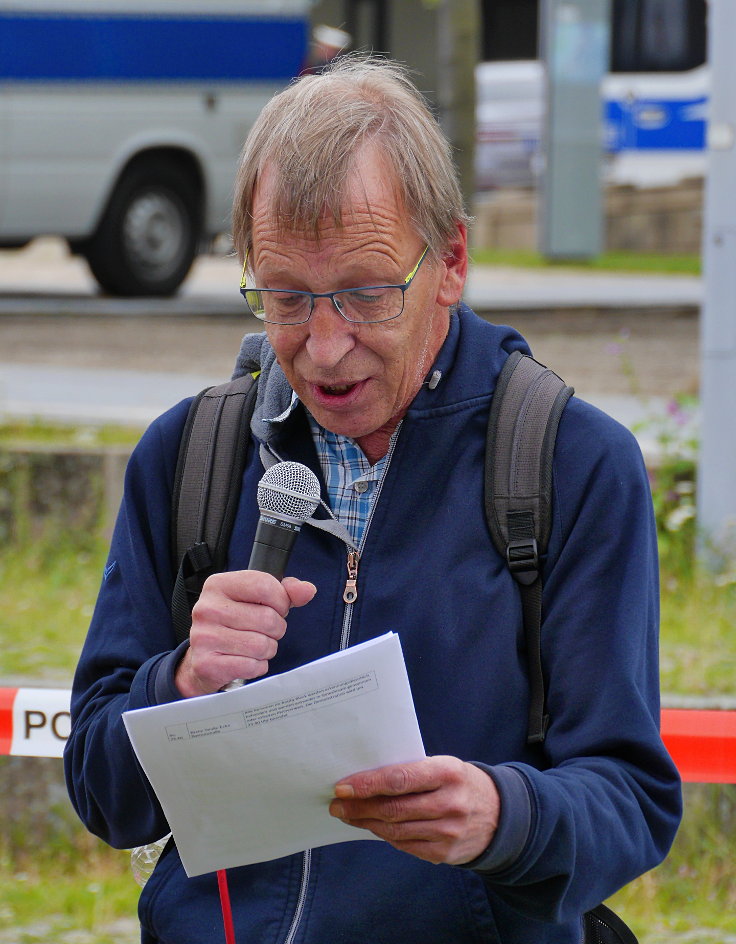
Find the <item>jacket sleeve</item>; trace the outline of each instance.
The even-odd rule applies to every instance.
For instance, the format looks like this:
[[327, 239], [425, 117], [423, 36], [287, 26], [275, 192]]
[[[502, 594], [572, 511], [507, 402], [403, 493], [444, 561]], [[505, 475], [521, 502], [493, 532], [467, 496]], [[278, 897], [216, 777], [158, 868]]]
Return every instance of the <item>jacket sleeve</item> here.
[[169, 659], [176, 646], [170, 613], [173, 577], [169, 543], [171, 494], [180, 437], [189, 404], [185, 401], [155, 422], [144, 435], [130, 459], [126, 473], [124, 493], [96, 606], [74, 679], [71, 705], [72, 725], [64, 756], [66, 779], [72, 803], [88, 829], [115, 847], [127, 848], [154, 841], [169, 831], [163, 812], [133, 752], [122, 719], [123, 712], [157, 703], [157, 669]]
[[566, 921], [600, 903], [629, 881], [660, 863], [669, 850], [681, 817], [680, 779], [660, 739], [658, 643], [659, 600], [657, 544], [648, 479], [637, 442], [629, 432], [587, 404], [573, 399], [562, 416], [554, 460], [553, 528], [544, 576], [542, 650], [550, 724], [538, 763], [510, 763], [507, 768], [519, 774], [528, 796], [528, 805], [519, 798], [519, 779], [500, 776], [497, 781], [509, 795], [509, 817], [524, 818], [526, 841], [518, 851], [520, 823], [507, 822], [499, 832], [518, 844], [513, 862], [502, 849], [494, 858], [492, 842], [487, 860], [497, 864], [490, 870], [478, 869], [494, 893], [520, 912], [544, 921]]

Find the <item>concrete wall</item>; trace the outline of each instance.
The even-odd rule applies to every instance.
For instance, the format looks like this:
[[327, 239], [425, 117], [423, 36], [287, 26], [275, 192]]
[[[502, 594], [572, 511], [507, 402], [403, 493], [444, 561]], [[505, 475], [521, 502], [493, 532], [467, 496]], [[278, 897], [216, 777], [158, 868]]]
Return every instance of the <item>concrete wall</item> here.
[[[605, 194], [605, 248], [609, 250], [626, 250], [670, 254], [699, 254], [701, 250], [703, 187], [701, 179], [691, 179], [676, 186], [646, 189], [630, 187], [612, 187]], [[471, 243], [475, 248], [537, 249], [537, 194], [532, 190], [504, 190], [478, 196], [474, 210], [476, 220], [471, 235]]]
[[131, 449], [123, 446], [93, 447], [30, 444], [26, 445], [4, 445], [0, 447], [0, 539], [22, 532], [31, 538], [50, 529], [59, 535], [65, 531], [90, 531], [100, 527], [110, 535], [122, 494], [124, 472]]

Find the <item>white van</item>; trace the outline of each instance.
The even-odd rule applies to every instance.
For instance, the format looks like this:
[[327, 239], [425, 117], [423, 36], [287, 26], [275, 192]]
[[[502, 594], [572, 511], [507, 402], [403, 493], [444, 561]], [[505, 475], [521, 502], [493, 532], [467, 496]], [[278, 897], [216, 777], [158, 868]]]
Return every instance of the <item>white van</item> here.
[[0, 0], [0, 247], [19, 247], [38, 235], [65, 236], [74, 252], [84, 255], [103, 290], [116, 295], [171, 295], [183, 281], [198, 250], [215, 235], [228, 231], [233, 182], [238, 153], [248, 129], [265, 102], [305, 66], [309, 41], [308, 0], [29, 0]]

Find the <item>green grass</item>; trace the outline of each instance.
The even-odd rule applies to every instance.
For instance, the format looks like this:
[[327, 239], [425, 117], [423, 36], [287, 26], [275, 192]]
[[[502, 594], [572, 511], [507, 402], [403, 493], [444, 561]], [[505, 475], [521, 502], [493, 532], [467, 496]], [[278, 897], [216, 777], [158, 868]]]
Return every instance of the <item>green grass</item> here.
[[[0, 942], [11, 941], [2, 934], [12, 932], [12, 944], [112, 944], [111, 924], [116, 920], [134, 918], [139, 891], [130, 874], [128, 854], [112, 850], [84, 832], [67, 807], [65, 817], [48, 816], [44, 841], [39, 843], [35, 825], [4, 826], [0, 832]], [[26, 677], [29, 683], [69, 684], [88, 623], [106, 555], [106, 541], [98, 531], [69, 531], [63, 541], [49, 528], [38, 530], [26, 521], [0, 545], [0, 676]], [[733, 882], [733, 836], [736, 832], [736, 785], [687, 785], [685, 818], [671, 854], [662, 866], [642, 877], [617, 894], [611, 903], [638, 933], [643, 944], [670, 944], [679, 933], [698, 930], [704, 935], [696, 944], [721, 944], [722, 935], [736, 933], [736, 886]], [[691, 560], [694, 524], [690, 517], [678, 530], [666, 530], [663, 523], [671, 520], [674, 501], [692, 501], [692, 492], [672, 490], [673, 477], [660, 476], [657, 500], [663, 550], [661, 658], [663, 691], [688, 695], [736, 694], [736, 574], [717, 577], [697, 571]], [[666, 492], [667, 501], [659, 503], [660, 491]]]
[[4, 641], [0, 653], [0, 678], [25, 677], [36, 682], [57, 682], [69, 683], [91, 614], [99, 584], [106, 554], [106, 543], [102, 537], [92, 535], [75, 542], [62, 538], [60, 542], [48, 539], [15, 547], [0, 554], [0, 637]]
[[736, 934], [736, 884], [733, 880], [733, 837], [736, 830], [736, 785], [685, 784], [684, 789], [684, 813], [683, 822], [670, 854], [662, 865], [631, 883], [607, 903], [628, 922], [643, 944], [670, 944], [677, 933], [698, 930], [703, 937], [688, 939], [694, 944], [720, 944], [725, 933]]
[[87, 448], [114, 445], [134, 445], [140, 439], [142, 429], [119, 426], [72, 426], [51, 424], [40, 421], [31, 421], [5, 422], [0, 425], [0, 445], [15, 446], [47, 444], [57, 446], [63, 445], [80, 446]]
[[472, 263], [479, 265], [537, 268], [571, 269], [588, 271], [619, 272], [649, 274], [666, 274], [697, 275], [701, 274], [701, 260], [699, 256], [691, 255], [669, 255], [619, 251], [606, 252], [591, 260], [550, 261], [539, 253], [531, 250], [513, 250], [478, 248], [471, 251]]
[[27, 849], [10, 848], [7, 841], [3, 843], [0, 859], [0, 939], [4, 930], [13, 930], [16, 944], [48, 944], [62, 941], [68, 933], [70, 942], [79, 940], [79, 933], [86, 931], [93, 935], [94, 944], [113, 944], [115, 938], [105, 930], [119, 920], [135, 918], [140, 889], [134, 882], [130, 869], [128, 852], [109, 849], [97, 839], [84, 833], [80, 825], [75, 835], [44, 845], [44, 855], [40, 856]]
[[[40, 682], [69, 683], [88, 624], [107, 552], [107, 543], [101, 535], [85, 535], [76, 542], [44, 539], [0, 551], [0, 637], [4, 642], [0, 655], [0, 677], [25, 677]], [[663, 692], [691, 695], [735, 694], [736, 664], [736, 582], [719, 582], [708, 575], [695, 572], [684, 576], [664, 572], [662, 579], [661, 677]]]
[[664, 692], [699, 696], [736, 695], [736, 581], [719, 581], [707, 574], [697, 573], [684, 577], [665, 572], [662, 580], [661, 603], [660, 669], [661, 685]]

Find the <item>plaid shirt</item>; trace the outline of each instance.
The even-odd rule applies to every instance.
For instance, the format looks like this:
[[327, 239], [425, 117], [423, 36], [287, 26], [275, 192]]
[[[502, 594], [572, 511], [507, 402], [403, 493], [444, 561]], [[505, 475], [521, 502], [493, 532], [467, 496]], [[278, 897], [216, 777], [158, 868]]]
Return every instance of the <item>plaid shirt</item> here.
[[335, 517], [348, 529], [359, 549], [367, 525], [373, 503], [388, 462], [388, 454], [372, 466], [355, 441], [347, 437], [333, 433], [321, 427], [311, 415], [307, 412], [314, 442], [327, 488], [331, 507]]
[[[331, 510], [336, 518], [345, 526], [359, 549], [367, 526], [373, 504], [388, 464], [389, 453], [372, 466], [354, 440], [324, 429], [307, 410], [306, 412], [321, 468], [327, 487]], [[296, 394], [292, 392], [291, 402], [283, 413], [266, 421], [272, 423], [282, 423], [293, 411], [300, 402]], [[398, 434], [398, 427], [391, 439], [392, 444]]]

